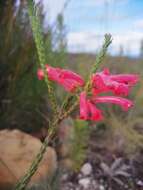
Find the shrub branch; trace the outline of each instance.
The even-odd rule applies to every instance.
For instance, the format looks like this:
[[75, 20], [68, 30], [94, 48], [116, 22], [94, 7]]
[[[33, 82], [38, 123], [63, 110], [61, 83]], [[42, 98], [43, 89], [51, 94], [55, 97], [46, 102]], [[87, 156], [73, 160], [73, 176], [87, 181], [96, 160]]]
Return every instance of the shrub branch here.
[[48, 97], [49, 97], [52, 108], [55, 114], [57, 113], [57, 105], [55, 96], [51, 81], [49, 81], [47, 76], [45, 68], [45, 64], [47, 63], [46, 54], [45, 46], [43, 38], [42, 30], [42, 26], [41, 26], [39, 17], [40, 16], [36, 15], [36, 7], [33, 0], [28, 0], [28, 11], [31, 24], [32, 29], [35, 42], [39, 59], [39, 61], [40, 65], [43, 70], [45, 74], [45, 76], [44, 78], [48, 88]]
[[[73, 95], [68, 96], [65, 101], [61, 107], [59, 114], [57, 114], [57, 106], [55, 97], [53, 91], [52, 85], [50, 81], [48, 79], [45, 70], [45, 66], [46, 60], [45, 51], [41, 27], [39, 18], [36, 16], [35, 12], [35, 8], [33, 0], [28, 0], [28, 5], [29, 15], [32, 27], [34, 37], [37, 49], [40, 64], [45, 73], [45, 81], [48, 87], [48, 92], [52, 107], [54, 112], [56, 113], [53, 118], [50, 124], [47, 137], [45, 139], [36, 157], [33, 161], [30, 167], [25, 175], [19, 180], [14, 189], [15, 190], [25, 190], [26, 187], [37, 170], [40, 163], [42, 159], [50, 141], [53, 140], [55, 135], [57, 131], [57, 126], [61, 121], [67, 117], [74, 111], [77, 106], [79, 102], [79, 97], [78, 93], [76, 94], [75, 95], [76, 99], [75, 100], [71, 106], [68, 106], [69, 100], [71, 101]], [[105, 40], [101, 50], [97, 55], [95, 64], [92, 69], [90, 77], [91, 77], [92, 73], [96, 72], [104, 58], [106, 54], [108, 46], [109, 46], [112, 40], [111, 39], [111, 35], [107, 34], [105, 36]], [[90, 86], [90, 79], [89, 79], [86, 84], [86, 89], [88, 92], [88, 90]], [[68, 107], [68, 109], [64, 108]]]

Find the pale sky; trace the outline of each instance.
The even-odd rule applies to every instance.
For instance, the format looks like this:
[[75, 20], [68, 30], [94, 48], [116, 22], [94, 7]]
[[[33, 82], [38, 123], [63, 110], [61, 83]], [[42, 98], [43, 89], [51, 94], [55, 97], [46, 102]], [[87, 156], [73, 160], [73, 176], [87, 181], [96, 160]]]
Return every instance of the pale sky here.
[[[121, 45], [123, 46], [125, 55], [129, 55], [138, 56], [140, 47], [140, 42], [143, 38], [143, 0], [70, 0], [68, 6], [64, 12], [64, 16], [67, 33], [68, 47], [69, 51], [76, 52], [97, 52], [103, 40], [103, 35], [106, 33], [111, 33], [113, 38], [113, 42], [110, 48], [110, 52], [113, 54], [118, 54]], [[53, 23], [55, 19], [57, 14], [61, 11], [64, 5], [65, 0], [40, 0], [44, 2], [45, 7], [44, 9], [46, 13], [46, 18], [48, 22]]]

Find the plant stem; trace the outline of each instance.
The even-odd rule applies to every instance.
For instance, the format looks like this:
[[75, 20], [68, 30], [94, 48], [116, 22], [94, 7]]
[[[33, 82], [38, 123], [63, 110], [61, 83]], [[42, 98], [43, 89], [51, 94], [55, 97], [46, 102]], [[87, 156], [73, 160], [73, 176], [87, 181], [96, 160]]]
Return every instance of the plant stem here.
[[42, 27], [40, 23], [40, 20], [37, 14], [36, 13], [36, 8], [35, 4], [33, 0], [28, 0], [28, 11], [31, 24], [32, 29], [35, 42], [39, 59], [39, 61], [40, 65], [43, 70], [45, 74], [44, 77], [46, 85], [47, 83], [48, 91], [48, 97], [49, 97], [52, 108], [55, 114], [57, 113], [57, 105], [55, 96], [53, 88], [51, 81], [49, 81], [46, 73], [45, 66], [45, 65], [47, 62], [45, 47], [42, 31]]
[[78, 101], [76, 101], [73, 105], [68, 111], [61, 115], [59, 115], [58, 119], [53, 122], [52, 126], [50, 126], [49, 130], [48, 135], [45, 139], [41, 147], [39, 152], [34, 160], [31, 165], [29, 169], [26, 174], [22, 177], [16, 185], [14, 189], [15, 190], [25, 190], [25, 189], [27, 185], [30, 181], [32, 177], [35, 173], [36, 172], [41, 161], [43, 157], [45, 152], [46, 152], [46, 148], [48, 147], [49, 141], [51, 141], [51, 140], [55, 134], [56, 132], [56, 126], [72, 112], [76, 107], [78, 103]]
[[91, 74], [96, 73], [96, 72], [100, 65], [103, 61], [103, 58], [104, 60], [106, 53], [107, 55], [107, 51], [109, 46], [112, 42], [112, 38], [111, 34], [105, 34], [104, 38], [104, 42], [100, 51], [96, 56], [96, 60], [94, 65], [93, 66], [92, 71], [91, 69]]
[[54, 134], [52, 130], [50, 133], [49, 131], [49, 134], [45, 139], [41, 147], [39, 152], [34, 160], [31, 165], [29, 169], [26, 174], [22, 177], [16, 185], [14, 189], [17, 190], [24, 190], [31, 179], [33, 175], [34, 175], [38, 168], [39, 164], [41, 161], [45, 152], [46, 152], [46, 149], [53, 134]]
[[85, 87], [85, 90], [88, 91], [90, 90], [91, 77], [93, 73], [96, 73], [98, 68], [99, 68], [100, 64], [102, 63], [105, 56], [107, 52], [109, 46], [112, 42], [112, 38], [111, 34], [105, 34], [104, 38], [104, 42], [100, 51], [96, 56], [95, 64], [93, 66], [90, 73], [89, 78]]
[[[54, 136], [57, 130], [57, 126], [60, 122], [71, 114], [74, 110], [78, 104], [79, 100], [79, 96], [73, 105], [66, 111], [65, 110], [64, 114], [62, 109], [67, 105], [69, 100], [70, 100], [70, 96], [69, 96], [64, 103], [61, 110], [59, 114], [55, 114], [53, 118], [53, 122], [50, 123], [49, 132], [48, 130], [48, 135], [45, 139], [41, 147], [39, 152], [34, 160], [26, 174], [22, 177], [16, 185], [14, 189], [15, 190], [25, 190], [26, 187], [37, 170], [40, 163], [48, 146], [49, 142]], [[36, 44], [37, 49], [41, 66], [44, 71], [45, 72], [45, 68], [46, 58], [45, 53], [44, 44], [42, 36], [42, 32], [40, 27], [40, 23], [34, 11], [34, 4], [33, 0], [28, 0], [28, 6], [29, 14]], [[111, 42], [111, 35], [105, 35], [105, 42], [99, 54], [97, 55], [96, 59], [96, 63], [93, 68], [91, 74], [95, 72], [96, 72], [106, 53], [108, 47]], [[45, 73], [45, 81], [48, 87], [49, 97], [51, 101], [54, 113], [57, 113], [57, 107], [56, 102], [51, 83], [48, 79]], [[87, 82], [87, 87], [91, 84]]]

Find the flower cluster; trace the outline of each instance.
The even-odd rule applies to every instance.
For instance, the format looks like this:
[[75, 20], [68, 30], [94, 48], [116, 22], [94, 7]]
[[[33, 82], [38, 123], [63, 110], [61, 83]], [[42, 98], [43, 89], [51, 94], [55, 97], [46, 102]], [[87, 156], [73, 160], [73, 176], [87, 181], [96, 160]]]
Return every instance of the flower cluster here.
[[[119, 105], [124, 111], [128, 111], [127, 110], [134, 105], [132, 101], [122, 97], [120, 96], [126, 96], [129, 94], [131, 87], [135, 85], [138, 81], [139, 79], [138, 75], [128, 74], [118, 74], [114, 75], [110, 74], [109, 70], [108, 69], [104, 69], [103, 71], [92, 75], [90, 83], [91, 85], [91, 89], [92, 95], [88, 96], [88, 92], [84, 91], [83, 90], [80, 94], [80, 119], [98, 121], [103, 119], [103, 115], [101, 110], [95, 106], [99, 103], [111, 103]], [[46, 73], [49, 79], [50, 80], [54, 81], [63, 86], [67, 91], [71, 92], [75, 92], [76, 89], [80, 87], [84, 87], [85, 83], [81, 76], [71, 71], [58, 68], [54, 68], [48, 65], [46, 65]], [[44, 78], [44, 73], [42, 69], [38, 69], [38, 79], [41, 80]], [[115, 96], [98, 96], [102, 93], [108, 93], [106, 92], [111, 92]]]

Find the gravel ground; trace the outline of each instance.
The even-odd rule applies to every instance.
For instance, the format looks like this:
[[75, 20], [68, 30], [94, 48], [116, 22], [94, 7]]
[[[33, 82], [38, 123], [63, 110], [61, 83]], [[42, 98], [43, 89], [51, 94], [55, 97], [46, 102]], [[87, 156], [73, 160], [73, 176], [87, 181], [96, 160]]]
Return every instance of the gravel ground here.
[[[143, 190], [143, 180], [137, 179], [138, 178], [133, 179], [130, 173], [129, 175], [124, 174], [128, 177], [118, 178], [115, 181], [114, 177], [112, 177], [108, 178], [105, 174], [102, 173], [102, 174], [91, 165], [91, 163], [85, 163], [82, 167], [79, 173], [71, 173], [73, 174], [65, 173], [62, 177], [62, 190]], [[122, 179], [120, 184], [120, 182], [119, 179]]]

